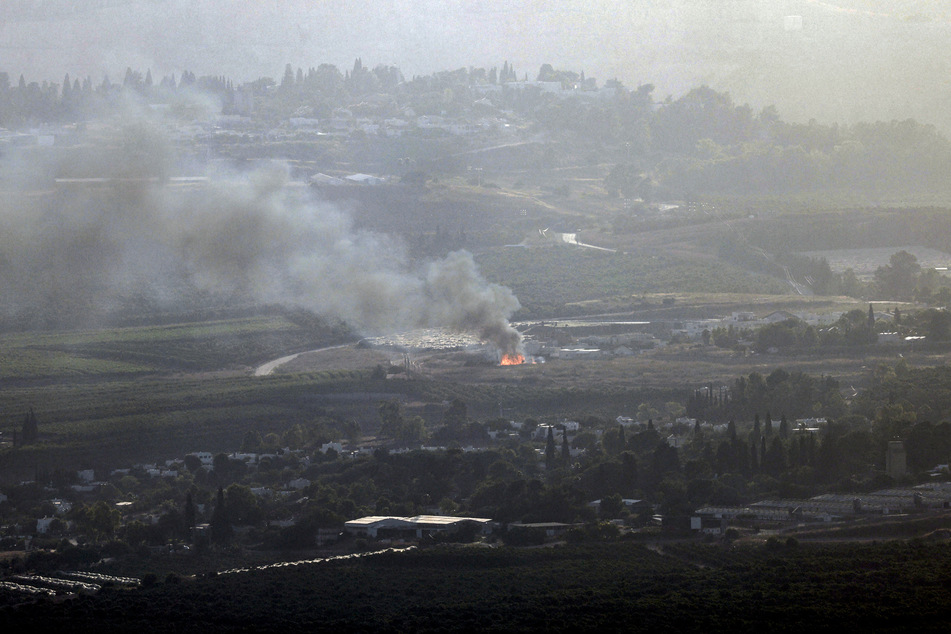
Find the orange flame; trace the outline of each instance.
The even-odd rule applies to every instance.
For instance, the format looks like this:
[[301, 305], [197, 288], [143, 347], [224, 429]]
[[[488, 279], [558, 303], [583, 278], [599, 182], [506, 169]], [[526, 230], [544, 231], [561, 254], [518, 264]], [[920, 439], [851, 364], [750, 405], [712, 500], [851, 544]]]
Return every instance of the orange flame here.
[[505, 366], [514, 365], [519, 365], [525, 363], [525, 359], [523, 355], [519, 354], [503, 354], [499, 365]]

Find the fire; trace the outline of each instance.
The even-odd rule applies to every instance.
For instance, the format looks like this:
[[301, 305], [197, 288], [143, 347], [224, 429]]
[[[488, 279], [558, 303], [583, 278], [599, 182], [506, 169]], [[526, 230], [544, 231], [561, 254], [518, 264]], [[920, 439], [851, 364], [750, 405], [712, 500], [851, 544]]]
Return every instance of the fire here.
[[520, 354], [503, 354], [499, 365], [505, 366], [514, 365], [519, 365], [525, 363], [525, 357]]

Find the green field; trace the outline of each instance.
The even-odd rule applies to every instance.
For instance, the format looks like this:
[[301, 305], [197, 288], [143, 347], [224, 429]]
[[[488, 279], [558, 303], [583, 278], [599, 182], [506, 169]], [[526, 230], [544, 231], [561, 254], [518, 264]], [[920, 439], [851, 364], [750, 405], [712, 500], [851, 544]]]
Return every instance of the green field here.
[[524, 308], [518, 317], [535, 318], [574, 314], [590, 311], [592, 302], [617, 308], [629, 306], [645, 294], [668, 293], [751, 293], [778, 295], [789, 293], [791, 288], [779, 279], [749, 272], [734, 266], [713, 260], [679, 256], [675, 253], [610, 253], [567, 247], [495, 249], [479, 255], [478, 262], [484, 275], [488, 280], [505, 285], [513, 290]]
[[47, 379], [85, 379], [113, 375], [131, 376], [182, 371], [212, 371], [243, 368], [291, 352], [299, 352], [350, 338], [343, 327], [306, 328], [281, 315], [261, 317], [167, 325], [80, 331], [8, 333], [0, 335], [0, 381]]

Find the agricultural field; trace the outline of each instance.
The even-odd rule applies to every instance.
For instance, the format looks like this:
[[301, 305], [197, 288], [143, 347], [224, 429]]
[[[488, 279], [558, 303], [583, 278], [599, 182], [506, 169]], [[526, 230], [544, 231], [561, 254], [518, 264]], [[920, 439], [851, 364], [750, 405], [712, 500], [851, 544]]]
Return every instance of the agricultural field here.
[[[545, 364], [499, 367], [479, 355], [460, 351], [434, 351], [411, 353], [412, 372], [387, 379], [373, 378], [379, 367], [402, 362], [402, 352], [391, 349], [339, 344], [343, 335], [333, 329], [308, 329], [280, 315], [198, 323], [74, 332], [8, 333], [1, 338], [0, 409], [5, 414], [1, 430], [5, 439], [32, 407], [39, 420], [40, 443], [11, 451], [0, 449], [9, 473], [24, 473], [36, 465], [67, 464], [78, 468], [134, 459], [145, 461], [200, 450], [233, 450], [248, 431], [281, 433], [295, 424], [307, 426], [323, 415], [356, 422], [367, 435], [379, 430], [378, 402], [394, 397], [403, 402], [407, 412], [438, 424], [442, 404], [458, 398], [466, 402], [472, 418], [490, 419], [503, 407], [507, 416], [546, 418], [631, 415], [642, 402], [683, 401], [698, 385], [725, 384], [752, 371], [767, 374], [777, 367], [819, 375], [832, 375], [860, 390], [880, 364], [897, 362], [896, 349], [825, 351], [794, 355], [759, 355], [682, 343], [631, 356], [594, 361], [552, 361]], [[683, 294], [665, 305], [668, 294], [638, 296], [633, 316], [650, 320], [666, 320], [729, 314], [731, 310], [753, 309], [764, 314], [772, 310], [840, 311], [865, 306], [846, 299], [801, 297], [793, 295]], [[904, 349], [904, 362], [913, 367], [943, 363], [948, 350], [933, 347], [920, 350]], [[305, 352], [265, 377], [251, 376], [255, 365], [298, 351]], [[582, 260], [590, 257], [592, 276], [598, 261], [611, 262], [614, 256], [574, 252]], [[573, 254], [546, 250], [561, 259], [565, 272]], [[579, 305], [588, 309], [611, 307], [610, 303], [597, 300]], [[618, 308], [631, 310], [630, 299]]]
[[225, 631], [250, 625], [257, 631], [450, 631], [467, 629], [478, 622], [485, 631], [568, 631], [695, 632], [766, 629], [776, 632], [825, 631], [846, 622], [862, 631], [944, 632], [951, 603], [944, 584], [951, 569], [947, 543], [932, 541], [816, 546], [774, 538], [763, 547], [666, 543], [647, 546], [631, 542], [572, 545], [543, 549], [479, 548], [436, 548], [229, 574], [203, 575], [190, 579], [171, 574], [165, 581], [136, 591], [114, 590], [63, 602], [44, 601], [0, 612], [0, 623], [8, 628], [66, 627], [71, 631]]
[[302, 326], [283, 316], [261, 316], [248, 318], [153, 326], [75, 331], [8, 333], [0, 334], [0, 382], [46, 379], [93, 379], [108, 376], [132, 376], [187, 371], [242, 370], [255, 363], [279, 356], [282, 352], [303, 351], [353, 337], [341, 326]]
[[565, 246], [565, 247], [499, 249], [480, 253], [477, 260], [486, 279], [512, 288], [524, 308], [515, 318], [526, 319], [574, 315], [592, 311], [590, 302], [597, 302], [618, 311], [633, 306], [646, 294], [669, 293], [735, 293], [779, 295], [791, 292], [789, 286], [778, 279], [744, 270], [721, 262], [679, 257], [674, 253], [609, 253]]

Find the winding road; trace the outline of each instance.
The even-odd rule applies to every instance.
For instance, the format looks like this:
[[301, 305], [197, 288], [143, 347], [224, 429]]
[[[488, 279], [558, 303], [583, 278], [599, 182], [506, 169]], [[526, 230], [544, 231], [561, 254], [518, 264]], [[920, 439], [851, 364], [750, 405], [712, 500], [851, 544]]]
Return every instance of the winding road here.
[[341, 345], [330, 346], [309, 351], [306, 351], [282, 357], [268, 362], [256, 368], [253, 374], [255, 376], [267, 376], [273, 373], [275, 369], [295, 359], [300, 355], [310, 353], [343, 348], [352, 344], [339, 344]]

